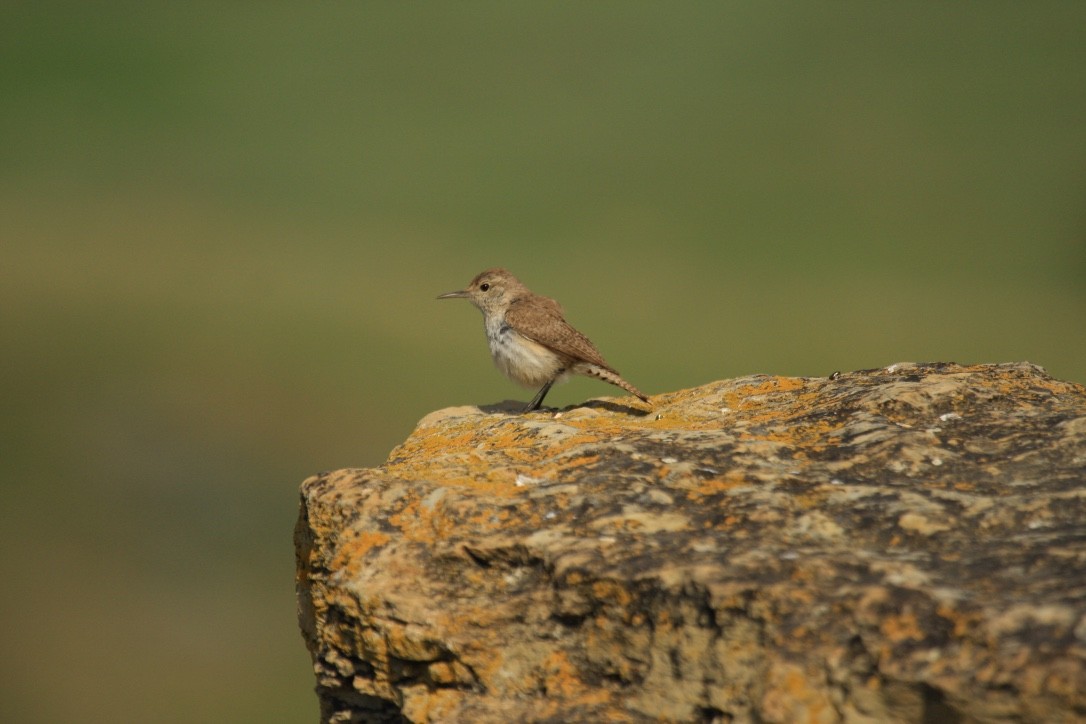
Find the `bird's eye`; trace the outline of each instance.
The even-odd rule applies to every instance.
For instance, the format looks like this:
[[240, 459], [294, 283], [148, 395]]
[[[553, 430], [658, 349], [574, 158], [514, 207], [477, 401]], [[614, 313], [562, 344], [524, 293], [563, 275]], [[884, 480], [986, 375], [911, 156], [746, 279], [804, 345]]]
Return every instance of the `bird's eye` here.
[[490, 284], [488, 283], [483, 283], [479, 286], [480, 290], [485, 292], [489, 290], [490, 288]]

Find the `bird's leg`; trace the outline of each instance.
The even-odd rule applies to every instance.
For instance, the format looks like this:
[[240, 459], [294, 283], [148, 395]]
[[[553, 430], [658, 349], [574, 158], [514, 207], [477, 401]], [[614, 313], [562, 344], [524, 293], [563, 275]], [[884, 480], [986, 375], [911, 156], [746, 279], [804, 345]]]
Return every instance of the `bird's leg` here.
[[544, 398], [558, 377], [558, 374], [556, 376], [543, 385], [542, 387], [532, 400], [522, 412], [525, 413], [537, 410], [541, 405]]

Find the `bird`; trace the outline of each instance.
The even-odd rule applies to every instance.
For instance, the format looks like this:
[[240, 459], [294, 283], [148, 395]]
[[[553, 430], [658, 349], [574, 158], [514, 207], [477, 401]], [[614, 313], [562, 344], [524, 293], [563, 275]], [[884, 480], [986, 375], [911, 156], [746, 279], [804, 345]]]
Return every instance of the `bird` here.
[[622, 388], [648, 404], [650, 399], [608, 364], [593, 343], [565, 320], [562, 308], [556, 300], [532, 292], [510, 272], [503, 268], [492, 268], [479, 273], [465, 289], [439, 295], [437, 299], [465, 298], [482, 311], [487, 339], [494, 364], [514, 382], [529, 387], [539, 387], [539, 391], [522, 412], [527, 413], [538, 409], [552, 386], [572, 375], [583, 375], [599, 379]]

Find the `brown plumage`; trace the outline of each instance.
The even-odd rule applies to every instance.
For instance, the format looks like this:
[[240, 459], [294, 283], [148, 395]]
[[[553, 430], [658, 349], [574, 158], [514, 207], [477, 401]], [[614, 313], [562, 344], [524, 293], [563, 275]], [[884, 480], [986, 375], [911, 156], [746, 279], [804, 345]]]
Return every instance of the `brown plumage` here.
[[543, 385], [525, 412], [538, 408], [552, 385], [572, 374], [592, 376], [620, 387], [648, 403], [648, 397], [625, 379], [604, 360], [600, 352], [590, 340], [566, 321], [561, 307], [557, 301], [532, 292], [505, 269], [488, 269], [476, 276], [466, 289], [441, 295], [438, 298], [467, 298], [482, 311], [488, 340], [495, 364], [514, 381], [527, 386]]

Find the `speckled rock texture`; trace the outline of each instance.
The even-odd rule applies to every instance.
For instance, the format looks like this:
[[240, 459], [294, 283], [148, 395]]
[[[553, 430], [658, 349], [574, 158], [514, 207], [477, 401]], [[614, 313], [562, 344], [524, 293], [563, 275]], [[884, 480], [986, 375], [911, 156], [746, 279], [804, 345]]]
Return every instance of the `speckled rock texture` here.
[[295, 538], [300, 625], [314, 662], [322, 719], [327, 722], [1065, 722], [1086, 720], [1086, 387], [1053, 379], [1033, 364], [963, 365], [905, 364], [820, 378], [751, 376], [653, 397], [651, 413], [635, 397], [599, 400], [555, 413], [512, 414], [505, 406], [452, 408], [432, 413], [379, 468], [335, 470], [304, 481]]

